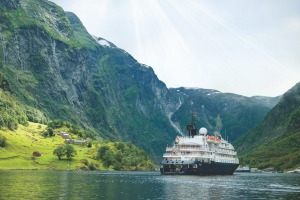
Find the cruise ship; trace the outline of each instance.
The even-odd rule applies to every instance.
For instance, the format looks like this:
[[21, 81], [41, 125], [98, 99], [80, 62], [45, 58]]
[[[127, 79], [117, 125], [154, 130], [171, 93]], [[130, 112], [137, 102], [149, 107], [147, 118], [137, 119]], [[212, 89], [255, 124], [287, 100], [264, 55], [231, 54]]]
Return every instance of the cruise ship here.
[[174, 143], [172, 147], [166, 146], [166, 153], [163, 154], [163, 159], [160, 164], [161, 164], [160, 170], [161, 174], [168, 175], [214, 175], [232, 175], [239, 165], [239, 159], [237, 158], [237, 154], [233, 146], [227, 140], [223, 139], [221, 135], [217, 132], [212, 135], [208, 135], [206, 128], [200, 128], [198, 135], [197, 133], [194, 122], [186, 126], [189, 133], [189, 136], [177, 136]]

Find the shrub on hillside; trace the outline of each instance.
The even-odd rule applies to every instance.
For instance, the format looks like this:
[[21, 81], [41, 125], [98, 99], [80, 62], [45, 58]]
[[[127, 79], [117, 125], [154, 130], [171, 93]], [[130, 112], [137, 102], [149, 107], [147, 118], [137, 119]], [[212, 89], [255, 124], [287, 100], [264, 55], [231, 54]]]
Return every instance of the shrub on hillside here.
[[86, 144], [88, 148], [91, 148], [92, 146], [92, 142], [90, 141], [89, 140]]
[[116, 142], [112, 146], [104, 145], [99, 148], [97, 153], [97, 158], [102, 160], [104, 166], [108, 167], [113, 166], [113, 169], [117, 170], [132, 169], [144, 169], [153, 170], [154, 166], [152, 162], [146, 153], [142, 150], [132, 144], [133, 143]]
[[62, 156], [63, 157], [65, 155], [65, 151], [64, 146], [60, 146], [58, 147], [53, 151], [53, 155], [56, 155], [57, 156], [60, 161]]
[[70, 160], [72, 156], [73, 158], [77, 153], [75, 149], [72, 145], [68, 144], [65, 145], [57, 147], [53, 152], [53, 155], [56, 155], [60, 161], [62, 157], [65, 156]]
[[48, 127], [47, 131], [50, 137], [54, 136], [54, 132], [53, 128], [49, 127]]
[[6, 137], [2, 136], [0, 136], [0, 147], [5, 147], [6, 145]]
[[50, 127], [53, 129], [64, 127], [63, 126], [67, 123], [63, 121], [58, 119], [54, 119], [56, 120], [49, 121], [47, 124], [49, 128]]

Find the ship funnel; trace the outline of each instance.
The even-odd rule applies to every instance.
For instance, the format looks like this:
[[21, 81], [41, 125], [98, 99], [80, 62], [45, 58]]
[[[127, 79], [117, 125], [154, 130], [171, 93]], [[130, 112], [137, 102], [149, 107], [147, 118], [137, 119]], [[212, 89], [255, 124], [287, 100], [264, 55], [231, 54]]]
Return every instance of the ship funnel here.
[[207, 132], [207, 129], [203, 127], [199, 129], [199, 134], [202, 135], [206, 136]]

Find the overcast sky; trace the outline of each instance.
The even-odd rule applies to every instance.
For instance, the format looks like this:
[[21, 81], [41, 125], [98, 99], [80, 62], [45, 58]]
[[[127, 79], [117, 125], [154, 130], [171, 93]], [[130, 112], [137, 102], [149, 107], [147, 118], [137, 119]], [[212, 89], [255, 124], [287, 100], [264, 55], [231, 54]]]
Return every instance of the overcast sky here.
[[281, 95], [300, 81], [300, 0], [294, 0], [151, 0], [51, 0], [61, 6], [64, 10], [73, 12], [79, 17], [90, 34], [105, 38], [129, 53], [141, 63], [151, 66], [160, 80], [166, 83], [167, 87], [177, 87], [181, 86], [214, 89], [224, 92], [231, 92], [248, 96], [260, 95], [269, 96]]

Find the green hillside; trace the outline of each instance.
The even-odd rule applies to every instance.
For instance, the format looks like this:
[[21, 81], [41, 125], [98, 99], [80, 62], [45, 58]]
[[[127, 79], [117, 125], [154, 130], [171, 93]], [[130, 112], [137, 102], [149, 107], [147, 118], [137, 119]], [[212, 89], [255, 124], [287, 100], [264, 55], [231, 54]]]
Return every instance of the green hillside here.
[[129, 141], [143, 149], [154, 159], [158, 162], [167, 143], [173, 140], [176, 135], [176, 130], [172, 127], [164, 110], [164, 101], [168, 91], [165, 84], [158, 79], [152, 68], [138, 63], [130, 54], [109, 42], [110, 46], [104, 46], [90, 35], [75, 14], [63, 11], [60, 7], [47, 0], [1, 0], [0, 5], [0, 68], [1, 72], [8, 82], [11, 92], [17, 100], [25, 105], [38, 110], [42, 112], [47, 120], [52, 119], [59, 119], [73, 123], [87, 130], [91, 130], [103, 139], [114, 141]]
[[[246, 133], [264, 118], [271, 108], [275, 106], [278, 101], [278, 97], [273, 98], [269, 97], [247, 97], [240, 95], [229, 93], [223, 93], [216, 90], [206, 89], [191, 89], [181, 87], [183, 88], [176, 88], [170, 89], [174, 99], [174, 105], [179, 96], [182, 103], [176, 111], [172, 115], [172, 121], [178, 125], [183, 132], [185, 132], [186, 124], [190, 121], [192, 111], [194, 113], [196, 122], [198, 128], [205, 127], [207, 128], [209, 132], [215, 132], [216, 122], [217, 115], [222, 119], [222, 125], [219, 130], [224, 137], [226, 135], [230, 141], [234, 141]], [[272, 100], [275, 100], [273, 104]]]
[[[0, 147], [0, 169], [53, 169], [64, 170], [68, 169], [73, 170], [79, 169], [88, 170], [153, 170], [154, 166], [152, 162], [144, 151], [129, 143], [114, 142], [100, 142], [93, 140], [91, 142], [91, 147], [84, 145], [72, 145], [75, 149], [77, 153], [70, 161], [64, 156], [60, 161], [57, 156], [53, 155], [53, 151], [58, 147], [64, 145], [65, 139], [56, 133], [63, 131], [67, 131], [71, 135], [73, 139], [81, 139], [78, 135], [71, 133], [69, 128], [65, 127], [54, 130], [55, 136], [51, 137], [44, 137], [43, 132], [47, 129], [46, 125], [30, 122], [27, 126], [19, 125], [18, 129], [14, 131], [0, 129], [0, 138], [5, 138], [6, 143], [5, 147]], [[112, 154], [109, 161], [105, 158], [106, 154], [104, 154], [99, 159], [99, 149], [104, 147], [106, 147]], [[42, 155], [38, 157], [33, 156], [33, 152], [38, 152]], [[126, 156], [126, 161], [122, 158]], [[117, 157], [121, 155], [121, 159]]]
[[[90, 165], [109, 168], [124, 169], [142, 168], [148, 165], [149, 158], [139, 148], [143, 149], [156, 163], [160, 161], [166, 146], [172, 142], [178, 133], [176, 128], [185, 130], [186, 123], [190, 121], [190, 111], [196, 112], [197, 129], [204, 125], [211, 133], [216, 128], [216, 116], [221, 116], [223, 126], [222, 133], [227, 135], [232, 142], [260, 122], [277, 101], [268, 97], [250, 98], [232, 94], [223, 94], [214, 90], [190, 90], [168, 89], [164, 83], [159, 80], [152, 68], [140, 63], [125, 51], [100, 37], [92, 37], [75, 14], [68, 12], [51, 2], [46, 0], [0, 0], [0, 122], [1, 134], [7, 136], [7, 146], [1, 149], [3, 160], [22, 159], [30, 168], [34, 168], [33, 163], [41, 162], [37, 165], [47, 168], [56, 168], [56, 164], [60, 165], [64, 161], [52, 163], [51, 151], [43, 148], [48, 147], [52, 149], [62, 144], [61, 138], [54, 136], [44, 138], [45, 130], [50, 133], [52, 128], [57, 132], [61, 127], [44, 127], [56, 119], [69, 123], [62, 126], [76, 137], [83, 138], [92, 132], [97, 141], [110, 141], [114, 143], [100, 143], [95, 141], [91, 148], [74, 146], [78, 154], [71, 163], [71, 168]], [[17, 133], [23, 136], [25, 130], [33, 133], [25, 134], [24, 139], [32, 136], [31, 142], [37, 140], [42, 143], [33, 142], [32, 145], [39, 145], [40, 150], [35, 150], [28, 144], [17, 146], [24, 150], [19, 152], [12, 144], [18, 144], [18, 138], [9, 138]], [[30, 156], [33, 151], [44, 151], [41, 157], [37, 158], [33, 161]], [[34, 122], [41, 124], [41, 128], [32, 127]], [[253, 144], [260, 141], [247, 136], [243, 139], [255, 140]], [[103, 155], [98, 155], [98, 151], [101, 146], [105, 146], [101, 151]], [[240, 143], [242, 152], [245, 146]], [[107, 45], [103, 45], [103, 39]]]
[[[130, 143], [120, 142], [100, 142], [95, 140], [97, 136], [91, 131], [84, 130], [78, 126], [70, 123], [59, 120], [49, 121], [41, 111], [26, 105], [17, 100], [11, 92], [4, 76], [0, 75], [0, 151], [0, 169], [57, 169], [61, 170], [68, 169], [72, 170], [76, 169], [91, 170], [99, 169], [104, 170], [114, 169], [117, 170], [151, 170], [155, 167], [147, 154], [142, 150]], [[57, 156], [53, 155], [54, 150], [61, 146], [65, 146], [65, 139], [57, 134], [62, 131], [69, 133], [72, 139], [82, 140], [86, 138], [92, 138], [84, 145], [72, 145], [78, 153], [70, 160], [63, 156], [60, 161]], [[42, 155], [37, 157], [33, 156], [33, 152], [38, 152]], [[100, 152], [104, 148], [107, 152]]]
[[280, 102], [271, 110], [260, 124], [238, 140], [235, 144], [238, 148], [238, 153], [241, 158], [241, 163], [260, 168], [273, 167], [279, 170], [293, 169], [300, 166], [300, 93], [300, 82], [292, 88], [284, 94]]

